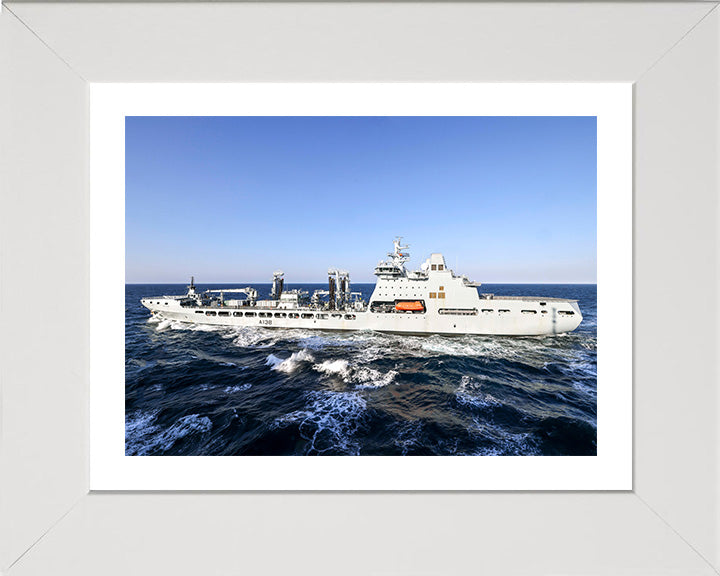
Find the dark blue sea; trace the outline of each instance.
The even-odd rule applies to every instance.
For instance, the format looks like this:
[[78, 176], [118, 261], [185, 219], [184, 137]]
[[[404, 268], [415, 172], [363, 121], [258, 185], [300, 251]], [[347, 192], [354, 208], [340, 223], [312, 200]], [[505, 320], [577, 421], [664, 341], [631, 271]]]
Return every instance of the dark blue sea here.
[[[479, 290], [500, 295], [529, 295], [578, 299], [585, 320], [574, 333], [545, 337], [405, 336], [367, 332], [345, 333], [267, 328], [224, 328], [155, 321], [139, 303], [140, 297], [186, 293], [185, 285], [126, 285], [126, 455], [596, 455], [597, 359], [596, 285], [485, 285]], [[374, 284], [352, 284], [368, 299]], [[256, 285], [262, 297], [270, 293], [270, 285]], [[324, 285], [287, 285], [311, 291]], [[198, 285], [200, 290], [230, 286]]]

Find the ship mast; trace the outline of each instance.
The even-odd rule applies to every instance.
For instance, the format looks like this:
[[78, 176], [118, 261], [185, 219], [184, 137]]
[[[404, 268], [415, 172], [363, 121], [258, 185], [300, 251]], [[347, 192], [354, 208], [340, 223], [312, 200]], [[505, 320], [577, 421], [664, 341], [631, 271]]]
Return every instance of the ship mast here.
[[393, 240], [394, 247], [394, 251], [392, 253], [388, 253], [388, 255], [393, 261], [396, 265], [401, 266], [410, 259], [410, 254], [405, 251], [409, 249], [409, 245], [402, 246], [402, 237], [398, 237]]
[[394, 250], [388, 253], [388, 260], [382, 261], [375, 267], [375, 274], [380, 277], [392, 278], [406, 275], [404, 264], [410, 259], [410, 255], [407, 251], [410, 245], [402, 245], [402, 237], [398, 237], [393, 240]]

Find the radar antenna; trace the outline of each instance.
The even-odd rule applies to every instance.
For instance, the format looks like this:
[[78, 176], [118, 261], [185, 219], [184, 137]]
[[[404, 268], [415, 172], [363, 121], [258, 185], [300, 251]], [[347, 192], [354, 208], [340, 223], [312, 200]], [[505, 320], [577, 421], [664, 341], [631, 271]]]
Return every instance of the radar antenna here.
[[402, 237], [398, 236], [393, 240], [394, 250], [392, 253], [388, 253], [388, 255], [393, 261], [396, 265], [401, 266], [410, 259], [410, 254], [406, 251], [409, 249], [409, 245], [402, 245]]

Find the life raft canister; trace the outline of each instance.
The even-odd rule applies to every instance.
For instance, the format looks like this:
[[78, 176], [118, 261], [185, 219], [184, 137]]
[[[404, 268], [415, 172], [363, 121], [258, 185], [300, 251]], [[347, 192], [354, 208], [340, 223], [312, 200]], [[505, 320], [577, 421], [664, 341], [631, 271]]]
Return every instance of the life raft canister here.
[[401, 301], [395, 303], [395, 309], [399, 311], [424, 311], [424, 305], [419, 301]]

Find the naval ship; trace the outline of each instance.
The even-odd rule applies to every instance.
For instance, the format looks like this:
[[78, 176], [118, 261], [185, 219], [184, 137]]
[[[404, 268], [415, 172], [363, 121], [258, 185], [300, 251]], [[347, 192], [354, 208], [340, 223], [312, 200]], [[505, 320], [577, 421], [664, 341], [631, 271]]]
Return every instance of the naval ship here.
[[279, 271], [274, 272], [270, 299], [258, 299], [258, 291], [251, 287], [197, 291], [193, 277], [185, 295], [141, 298], [141, 303], [159, 318], [189, 323], [239, 327], [255, 326], [346, 331], [365, 330], [408, 334], [487, 335], [523, 336], [560, 334], [572, 331], [582, 322], [582, 316], [576, 300], [549, 297], [499, 296], [477, 291], [480, 284], [458, 275], [448, 267], [442, 254], [434, 253], [415, 271], [406, 270], [405, 264], [409, 259], [408, 246], [402, 246], [402, 238], [394, 240], [394, 250], [375, 267], [377, 282], [369, 301], [365, 302], [359, 292], [351, 292], [349, 272], [332, 268], [328, 270], [328, 289], [315, 290], [312, 295], [302, 289], [284, 290], [284, 273]]

